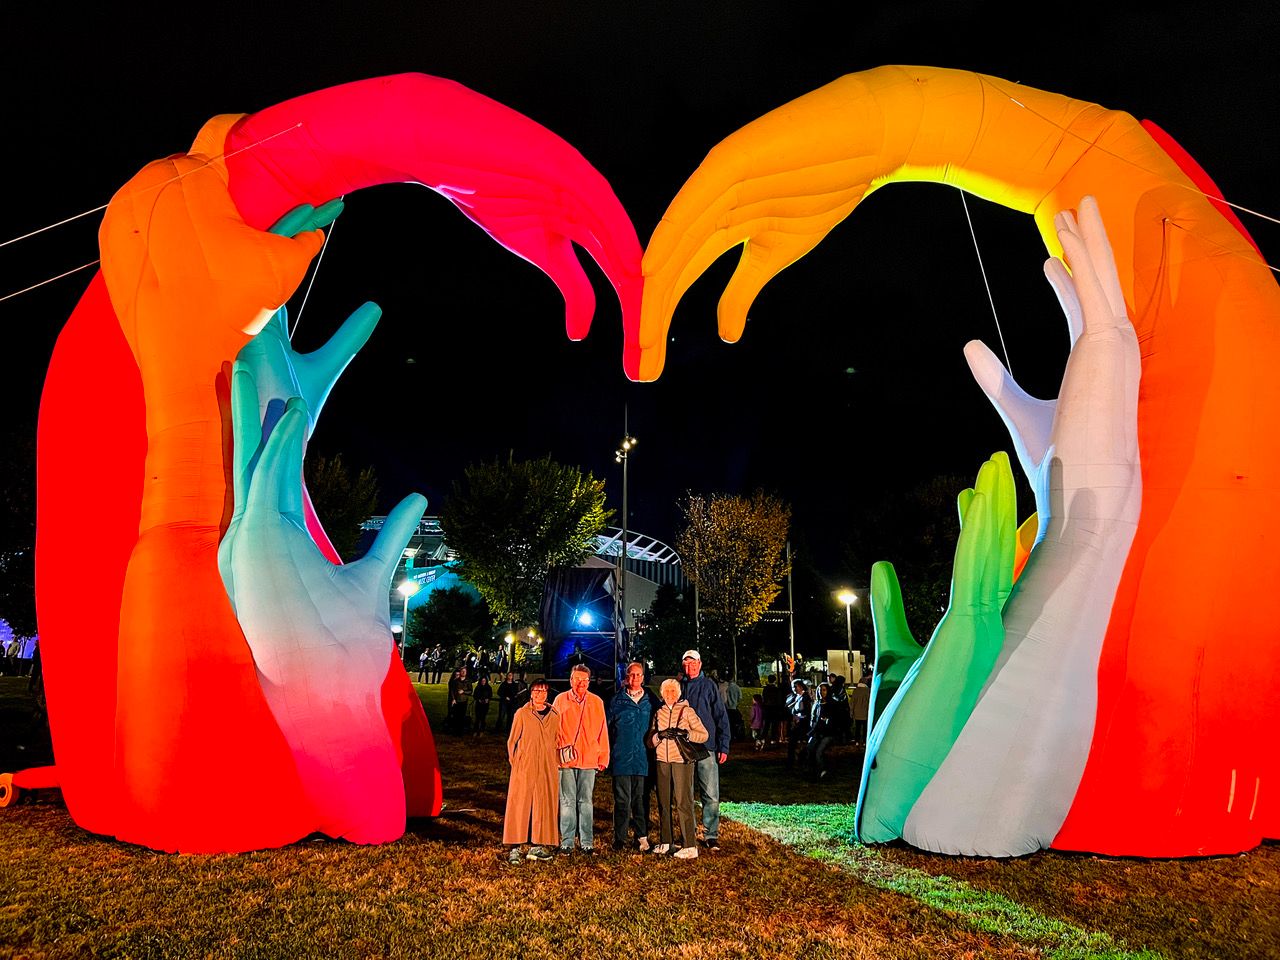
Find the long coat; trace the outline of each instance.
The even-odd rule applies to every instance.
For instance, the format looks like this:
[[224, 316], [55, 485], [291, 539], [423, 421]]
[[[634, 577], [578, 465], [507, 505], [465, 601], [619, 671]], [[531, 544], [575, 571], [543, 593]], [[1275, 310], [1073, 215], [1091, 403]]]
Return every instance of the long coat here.
[[560, 717], [553, 707], [541, 718], [529, 703], [515, 711], [508, 741], [508, 756], [512, 767], [503, 826], [503, 843], [508, 844], [532, 843], [559, 846], [558, 823], [559, 777], [556, 751]]

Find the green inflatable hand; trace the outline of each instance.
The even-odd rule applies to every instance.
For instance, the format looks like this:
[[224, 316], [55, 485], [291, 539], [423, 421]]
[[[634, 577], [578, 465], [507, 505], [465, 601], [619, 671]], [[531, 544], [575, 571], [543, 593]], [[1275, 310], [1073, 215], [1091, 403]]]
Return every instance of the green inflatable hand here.
[[868, 729], [873, 730], [912, 667], [924, 652], [924, 648], [914, 639], [907, 622], [899, 581], [894, 566], [889, 561], [880, 561], [873, 564], [871, 578], [871, 610], [876, 644]]
[[859, 793], [856, 828], [862, 842], [884, 842], [899, 837], [910, 810], [946, 756], [969, 717], [996, 662], [1005, 638], [1000, 614], [1012, 588], [1016, 541], [1016, 494], [1007, 454], [995, 453], [981, 468], [974, 488], [962, 491], [957, 499], [962, 524], [955, 555], [950, 604], [922, 655], [911, 657], [912, 640], [905, 620], [897, 577], [888, 563], [873, 567], [872, 606], [877, 642], [876, 685], [872, 690], [880, 713], [880, 691], [897, 684], [881, 714], [873, 716]]

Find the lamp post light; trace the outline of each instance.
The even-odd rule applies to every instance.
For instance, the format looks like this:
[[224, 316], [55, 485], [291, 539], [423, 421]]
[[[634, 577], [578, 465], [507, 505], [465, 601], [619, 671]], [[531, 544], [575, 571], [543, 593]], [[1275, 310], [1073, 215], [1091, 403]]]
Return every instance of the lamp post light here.
[[618, 601], [620, 612], [615, 645], [615, 676], [617, 672], [618, 657], [625, 631], [627, 610], [626, 601], [626, 558], [628, 542], [628, 469], [629, 457], [637, 443], [637, 439], [626, 431], [626, 426], [624, 421], [624, 436], [615, 452], [615, 462], [622, 465], [622, 483], [621, 538], [619, 554]]
[[402, 628], [400, 632], [400, 656], [403, 664], [404, 656], [404, 643], [407, 636], [409, 598], [421, 589], [416, 581], [406, 579], [396, 588], [403, 596]]
[[526, 634], [530, 644], [534, 649], [539, 651], [540, 664], [545, 676], [546, 668], [546, 664], [541, 658], [541, 648], [542, 639], [535, 629], [531, 627], [527, 629]]
[[846, 606], [846, 618], [848, 645], [849, 652], [852, 653], [851, 606], [858, 601], [858, 596], [850, 590], [844, 588], [837, 596], [838, 600]]

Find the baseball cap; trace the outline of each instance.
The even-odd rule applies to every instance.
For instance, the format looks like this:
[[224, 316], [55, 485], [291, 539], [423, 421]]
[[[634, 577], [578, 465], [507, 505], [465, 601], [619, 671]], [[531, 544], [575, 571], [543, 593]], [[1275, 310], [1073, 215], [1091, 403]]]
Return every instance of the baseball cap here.
[[700, 653], [695, 649], [689, 649], [691, 650], [686, 650], [682, 657], [682, 661], [690, 659], [694, 660], [701, 661]]

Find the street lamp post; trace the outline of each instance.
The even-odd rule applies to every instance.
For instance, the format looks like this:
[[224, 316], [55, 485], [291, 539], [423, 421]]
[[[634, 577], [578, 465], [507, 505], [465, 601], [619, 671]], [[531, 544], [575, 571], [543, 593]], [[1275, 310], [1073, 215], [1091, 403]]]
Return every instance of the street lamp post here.
[[846, 616], [848, 647], [850, 654], [853, 652], [852, 639], [851, 616], [851, 606], [858, 600], [858, 596], [850, 590], [844, 589], [838, 594], [837, 599], [846, 606]]
[[615, 676], [617, 672], [617, 656], [622, 644], [625, 629], [627, 609], [626, 602], [626, 559], [628, 536], [628, 467], [629, 457], [637, 442], [636, 438], [627, 433], [624, 414], [624, 436], [615, 454], [615, 462], [622, 465], [622, 499], [621, 522], [622, 533], [619, 553], [618, 598], [620, 614], [615, 645]]
[[404, 656], [404, 644], [407, 637], [409, 598], [418, 592], [420, 588], [416, 581], [406, 579], [397, 588], [403, 597], [402, 629], [400, 633], [400, 658], [403, 664]]

